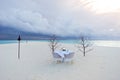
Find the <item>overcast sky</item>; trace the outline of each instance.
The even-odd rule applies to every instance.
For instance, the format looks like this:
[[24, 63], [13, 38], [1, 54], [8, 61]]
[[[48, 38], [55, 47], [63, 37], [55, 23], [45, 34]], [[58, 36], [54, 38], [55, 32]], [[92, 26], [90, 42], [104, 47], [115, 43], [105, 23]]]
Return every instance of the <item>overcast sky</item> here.
[[0, 25], [5, 26], [6, 26], [23, 30], [28, 31], [39, 33], [44, 33], [48, 34], [53, 33], [55, 34], [64, 36], [71, 35], [75, 36], [81, 33], [84, 33], [94, 35], [107, 35], [120, 36], [119, 34], [120, 34], [120, 11], [106, 13], [102, 14], [104, 13], [99, 14], [95, 12], [97, 11], [91, 9], [91, 7], [90, 2], [89, 2], [82, 0], [0, 0]]

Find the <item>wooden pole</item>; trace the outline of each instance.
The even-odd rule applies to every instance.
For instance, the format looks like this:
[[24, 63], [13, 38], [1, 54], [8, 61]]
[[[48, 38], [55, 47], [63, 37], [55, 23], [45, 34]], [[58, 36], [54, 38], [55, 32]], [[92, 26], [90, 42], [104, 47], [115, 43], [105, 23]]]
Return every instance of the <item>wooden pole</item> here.
[[20, 59], [20, 42], [21, 38], [19, 34], [18, 41], [18, 59]]
[[20, 59], [20, 41], [18, 41], [18, 59]]

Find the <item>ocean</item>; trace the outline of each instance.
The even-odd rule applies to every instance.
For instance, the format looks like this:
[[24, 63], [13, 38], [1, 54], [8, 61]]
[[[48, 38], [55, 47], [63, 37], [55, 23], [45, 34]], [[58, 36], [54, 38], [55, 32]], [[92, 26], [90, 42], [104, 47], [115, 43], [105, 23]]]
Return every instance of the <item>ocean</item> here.
[[6, 44], [17, 43], [17, 40], [0, 40], [0, 44]]
[[[92, 44], [96, 46], [100, 46], [113, 47], [120, 47], [120, 41], [116, 41], [106, 40], [94, 40], [90, 42], [94, 43]], [[19, 42], [16, 40], [0, 40], [0, 45], [3, 44], [13, 44]], [[75, 40], [60, 40], [59, 43], [72, 44], [77, 44], [77, 41]], [[48, 40], [28, 40], [27, 41], [31, 42], [48, 42]], [[26, 42], [26, 41], [26, 40], [23, 40], [20, 42], [24, 43], [22, 42]]]

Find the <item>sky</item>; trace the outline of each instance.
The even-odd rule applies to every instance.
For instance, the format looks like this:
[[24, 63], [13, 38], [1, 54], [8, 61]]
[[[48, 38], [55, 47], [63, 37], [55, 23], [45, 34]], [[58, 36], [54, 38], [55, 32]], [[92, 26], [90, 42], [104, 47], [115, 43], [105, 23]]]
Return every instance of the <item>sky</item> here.
[[37, 33], [50, 34], [54, 34], [62, 36], [77, 36], [81, 34], [82, 32], [83, 34], [98, 35], [109, 36], [120, 37], [120, 14], [120, 7], [118, 3], [120, 3], [120, 1], [118, 0], [0, 0], [0, 25], [18, 29], [20, 30]]

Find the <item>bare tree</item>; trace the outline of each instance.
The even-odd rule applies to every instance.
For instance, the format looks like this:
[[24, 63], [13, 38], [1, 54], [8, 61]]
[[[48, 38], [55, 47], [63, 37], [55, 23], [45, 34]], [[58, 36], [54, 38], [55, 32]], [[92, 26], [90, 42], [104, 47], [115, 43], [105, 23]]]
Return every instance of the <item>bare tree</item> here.
[[54, 52], [60, 45], [57, 43], [59, 43], [57, 38], [56, 35], [52, 35], [50, 39], [49, 40], [50, 43], [49, 46], [52, 52], [53, 54]]
[[82, 35], [81, 35], [78, 41], [78, 44], [76, 46], [80, 52], [81, 51], [83, 54], [84, 57], [88, 51], [89, 52], [94, 49], [92, 48], [93, 44], [90, 40], [89, 37]]

